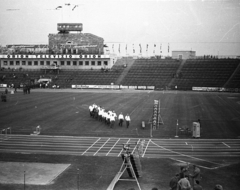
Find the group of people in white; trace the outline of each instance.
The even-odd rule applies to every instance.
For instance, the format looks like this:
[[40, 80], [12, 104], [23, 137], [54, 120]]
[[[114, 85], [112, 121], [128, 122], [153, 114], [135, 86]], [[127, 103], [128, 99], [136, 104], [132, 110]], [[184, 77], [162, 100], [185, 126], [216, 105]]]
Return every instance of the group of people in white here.
[[113, 128], [116, 121], [117, 119], [118, 121], [118, 125], [122, 127], [123, 125], [124, 119], [126, 122], [126, 127], [128, 128], [130, 124], [131, 119], [130, 118], [129, 114], [127, 114], [124, 118], [124, 114], [123, 116], [122, 111], [117, 117], [117, 115], [113, 109], [113, 111], [104, 109], [103, 107], [99, 106], [94, 103], [94, 104], [89, 106], [90, 117], [95, 118], [97, 120], [102, 121], [100, 122], [105, 122], [105, 124], [110, 126], [110, 128]]

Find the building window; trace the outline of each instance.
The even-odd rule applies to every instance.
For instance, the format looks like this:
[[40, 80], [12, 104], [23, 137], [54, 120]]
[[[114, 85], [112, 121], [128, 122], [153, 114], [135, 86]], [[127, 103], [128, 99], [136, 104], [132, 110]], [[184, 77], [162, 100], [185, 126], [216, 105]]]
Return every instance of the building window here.
[[91, 65], [94, 66], [95, 65], [95, 61], [91, 61]]
[[28, 61], [28, 65], [32, 65], [32, 62], [30, 61]]
[[20, 65], [20, 61], [16, 61], [16, 65]]
[[26, 61], [22, 61], [22, 65], [26, 65]]
[[79, 61], [79, 65], [83, 65], [83, 61]]
[[77, 53], [75, 48], [74, 50], [73, 48], [73, 54], [76, 54]]
[[85, 61], [85, 65], [89, 65], [89, 61]]
[[34, 61], [34, 65], [38, 65], [38, 61]]
[[71, 65], [71, 61], [67, 61], [67, 65]]
[[98, 66], [101, 66], [101, 61], [98, 61]]
[[60, 62], [63, 67], [65, 64], [65, 63], [66, 62], [62, 61]]
[[107, 66], [108, 65], [108, 61], [104, 61], [104, 65]]
[[40, 65], [44, 65], [44, 61], [40, 61]]
[[14, 65], [14, 62], [12, 61], [10, 61], [10, 65]]
[[50, 66], [48, 65], [50, 65], [50, 61], [46, 61], [46, 65]]
[[77, 61], [73, 61], [73, 65], [76, 66], [77, 65]]
[[4, 65], [8, 65], [8, 62], [6, 61], [4, 61]]

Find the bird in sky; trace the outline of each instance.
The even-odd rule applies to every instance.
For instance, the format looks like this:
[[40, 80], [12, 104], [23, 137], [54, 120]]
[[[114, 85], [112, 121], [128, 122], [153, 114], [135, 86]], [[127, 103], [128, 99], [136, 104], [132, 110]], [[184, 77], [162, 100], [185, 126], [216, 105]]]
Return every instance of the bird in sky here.
[[75, 8], [79, 6], [77, 5], [75, 5], [72, 9], [73, 12]]
[[61, 6], [59, 6], [55, 8], [57, 10], [63, 7]]

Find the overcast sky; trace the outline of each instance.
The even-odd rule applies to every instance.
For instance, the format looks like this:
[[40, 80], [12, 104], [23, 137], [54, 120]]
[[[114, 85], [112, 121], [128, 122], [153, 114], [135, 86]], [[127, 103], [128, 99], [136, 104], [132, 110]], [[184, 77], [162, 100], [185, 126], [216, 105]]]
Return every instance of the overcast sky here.
[[[168, 43], [170, 48], [170, 53], [173, 50], [193, 50], [198, 55], [210, 54], [215, 55], [240, 55], [240, 0], [140, 0], [39, 0], [0, 0], [0, 45], [13, 44], [48, 44], [48, 33], [57, 33], [57, 23], [66, 22], [75, 23], [83, 23], [83, 33], [91, 33], [104, 38], [105, 43], [109, 45], [110, 51], [119, 54], [119, 45], [120, 47], [120, 54], [130, 54], [139, 55], [141, 43], [142, 54], [153, 55], [168, 55]], [[57, 6], [62, 6], [62, 9], [56, 10]], [[73, 10], [74, 5], [79, 5]], [[135, 53], [132, 52], [135, 48]]]

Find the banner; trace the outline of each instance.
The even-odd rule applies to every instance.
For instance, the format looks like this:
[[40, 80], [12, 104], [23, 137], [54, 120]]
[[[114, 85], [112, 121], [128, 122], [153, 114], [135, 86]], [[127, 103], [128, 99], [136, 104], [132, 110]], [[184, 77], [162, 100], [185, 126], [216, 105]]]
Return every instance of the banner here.
[[34, 55], [22, 54], [14, 54], [4, 55], [6, 54], [2, 55], [4, 54], [0, 55], [0, 58], [5, 58], [9, 59], [14, 58], [33, 59], [37, 58], [41, 59], [46, 58], [46, 59], [53, 58], [61, 58], [72, 59], [70, 58], [74, 59], [79, 58], [77, 59], [86, 58], [110, 58], [110, 56], [108, 55], [90, 55], [80, 54], [82, 55], [62, 54], [53, 55], [47, 54], [38, 54]]
[[152, 129], [155, 130], [156, 130], [157, 126], [159, 121], [158, 122], [159, 107], [159, 100], [154, 100], [153, 110], [152, 121]]
[[3, 88], [7, 87], [7, 84], [0, 84], [0, 87]]
[[147, 89], [150, 90], [154, 90], [155, 88], [155, 86], [147, 86]]
[[136, 89], [141, 89], [145, 90], [146, 88], [146, 86], [137, 86], [139, 87]]

